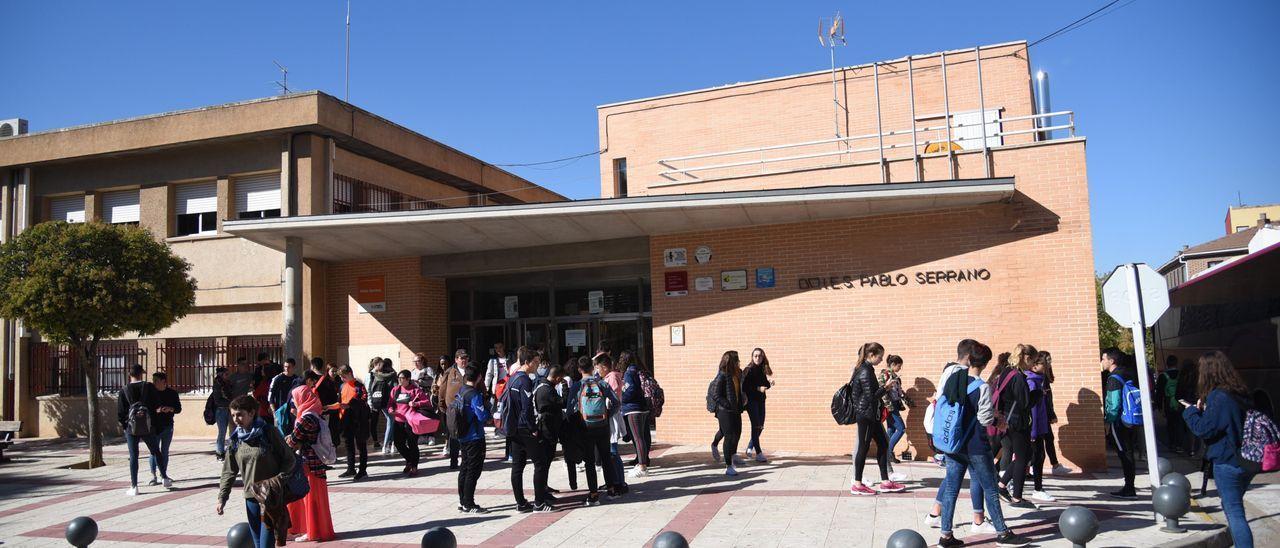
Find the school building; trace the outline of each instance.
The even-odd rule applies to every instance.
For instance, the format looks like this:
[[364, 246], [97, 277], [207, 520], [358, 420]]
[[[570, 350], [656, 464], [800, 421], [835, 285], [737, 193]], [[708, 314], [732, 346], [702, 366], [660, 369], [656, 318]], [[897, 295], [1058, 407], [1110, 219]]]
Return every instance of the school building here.
[[[320, 356], [360, 368], [373, 356], [390, 356], [402, 367], [416, 351], [436, 356], [463, 347], [482, 362], [493, 342], [544, 345], [558, 363], [607, 341], [615, 350], [633, 349], [652, 363], [668, 399], [656, 433], [658, 442], [708, 444], [717, 427], [702, 401], [724, 350], [766, 349], [775, 372], [763, 445], [769, 450], [848, 453], [855, 428], [836, 426], [829, 413], [830, 397], [849, 377], [858, 346], [874, 339], [905, 360], [903, 376], [915, 407], [907, 412], [908, 435], [896, 450], [929, 453], [921, 424], [925, 401], [960, 338], [978, 338], [1000, 353], [1023, 341], [1054, 353], [1059, 449], [1066, 460], [1090, 469], [1104, 465], [1095, 299], [1084, 138], [1076, 135], [1074, 114], [1037, 105], [1025, 41], [934, 53], [598, 106], [601, 198], [573, 201], [322, 93], [302, 94], [0, 139], [0, 175], [5, 176], [4, 236], [50, 218], [115, 222], [117, 192], [137, 194], [138, 220], [190, 261], [201, 289], [196, 312], [149, 341], [119, 341], [118, 364], [144, 356], [151, 368], [181, 372], [198, 399], [210, 367], [261, 347], [278, 356]], [[75, 433], [60, 414], [73, 414], [84, 391], [60, 390], [76, 364], [11, 321], [4, 332], [7, 412], [23, 419], [27, 435]], [[197, 415], [200, 401], [178, 433], [209, 434]]]

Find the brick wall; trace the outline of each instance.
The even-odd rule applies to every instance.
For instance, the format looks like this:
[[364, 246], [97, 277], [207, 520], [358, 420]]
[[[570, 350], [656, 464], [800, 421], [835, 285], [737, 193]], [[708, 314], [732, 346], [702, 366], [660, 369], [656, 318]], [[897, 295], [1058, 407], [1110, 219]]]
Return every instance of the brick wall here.
[[[339, 354], [341, 348], [353, 345], [401, 344], [399, 357], [393, 357], [397, 368], [409, 367], [414, 353], [423, 352], [432, 357], [446, 352], [446, 295], [444, 279], [423, 278], [420, 273], [420, 259], [416, 257], [389, 260], [331, 264], [329, 268], [327, 283], [327, 314], [329, 325], [329, 340], [326, 346], [327, 357], [336, 360], [346, 359]], [[385, 312], [362, 314], [358, 313], [355, 298], [358, 277], [384, 275], [387, 307]], [[354, 364], [359, 372], [364, 369]]]

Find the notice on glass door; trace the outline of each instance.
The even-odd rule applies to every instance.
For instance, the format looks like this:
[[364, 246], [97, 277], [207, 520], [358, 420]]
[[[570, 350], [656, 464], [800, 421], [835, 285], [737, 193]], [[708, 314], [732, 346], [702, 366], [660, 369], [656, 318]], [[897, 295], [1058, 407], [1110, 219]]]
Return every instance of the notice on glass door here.
[[569, 329], [564, 331], [565, 346], [570, 347], [576, 352], [579, 348], [587, 346], [587, 338], [585, 329]]

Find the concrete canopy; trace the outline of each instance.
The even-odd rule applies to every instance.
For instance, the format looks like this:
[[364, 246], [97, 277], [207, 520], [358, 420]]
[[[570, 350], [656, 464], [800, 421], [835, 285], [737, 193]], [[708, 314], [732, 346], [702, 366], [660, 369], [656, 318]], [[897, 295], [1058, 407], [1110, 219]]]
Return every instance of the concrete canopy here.
[[523, 248], [721, 229], [837, 219], [972, 206], [1009, 200], [1015, 192], [1013, 178], [872, 184], [650, 196], [396, 212], [346, 214], [225, 221], [224, 231], [274, 249], [284, 250], [286, 238], [298, 238], [303, 243], [302, 257], [330, 261], [350, 261]]

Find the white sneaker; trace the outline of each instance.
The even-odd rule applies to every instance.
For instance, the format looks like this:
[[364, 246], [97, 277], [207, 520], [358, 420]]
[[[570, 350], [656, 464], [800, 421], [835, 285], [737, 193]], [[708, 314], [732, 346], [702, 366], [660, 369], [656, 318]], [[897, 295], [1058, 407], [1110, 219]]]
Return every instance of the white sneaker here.
[[755, 452], [751, 449], [749, 448], [744, 451], [744, 453], [747, 458], [752, 458], [754, 453]]
[[169, 478], [164, 478], [162, 484], [163, 482], [163, 487], [166, 489], [171, 489], [173, 483], [171, 479]]
[[307, 542], [309, 539], [308, 535], [304, 534], [294, 538], [294, 542]]
[[725, 474], [728, 476], [736, 476], [739, 474], [738, 473], [732, 465], [727, 467]]
[[926, 515], [925, 523], [928, 527], [935, 528], [940, 528], [940, 515]]
[[713, 446], [711, 449], [712, 457], [713, 462], [717, 462], [717, 463], [722, 461], [720, 452], [717, 447]]
[[1053, 502], [1057, 500], [1054, 497], [1043, 491], [1033, 491], [1029, 498], [1041, 502]]
[[628, 476], [632, 478], [640, 478], [649, 476], [647, 469], [641, 468], [637, 466], [633, 468], [629, 473]]
[[984, 520], [983, 524], [975, 525], [971, 525], [971, 532], [978, 534], [994, 534], [998, 533], [994, 526], [990, 520]]
[[437, 440], [433, 437], [429, 437], [431, 438], [428, 438], [427, 446], [435, 446], [438, 444]]
[[903, 482], [908, 480], [908, 476], [904, 473], [898, 472], [894, 472], [889, 474], [889, 480], [895, 482]]
[[1053, 466], [1051, 473], [1054, 475], [1060, 475], [1058, 476], [1067, 475], [1073, 473], [1073, 469], [1064, 466], [1060, 464]]
[[125, 495], [128, 496], [136, 496], [138, 493], [138, 488], [136, 487], [132, 487], [130, 488], [125, 490]]

